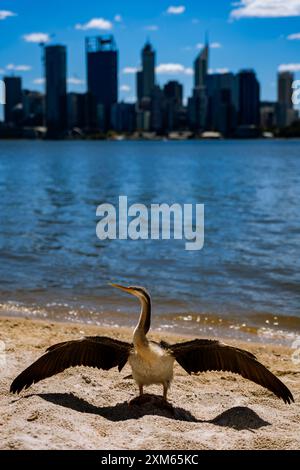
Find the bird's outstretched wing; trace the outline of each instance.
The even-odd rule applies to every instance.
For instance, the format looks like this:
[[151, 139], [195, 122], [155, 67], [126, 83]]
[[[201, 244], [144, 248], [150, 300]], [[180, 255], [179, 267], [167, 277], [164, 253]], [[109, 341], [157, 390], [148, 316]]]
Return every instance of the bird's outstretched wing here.
[[10, 391], [14, 393], [19, 393], [23, 388], [27, 389], [32, 384], [61, 372], [70, 367], [81, 366], [95, 367], [101, 369], [108, 370], [117, 366], [120, 372], [128, 360], [129, 354], [132, 348], [131, 344], [106, 337], [86, 337], [81, 339], [59, 343], [52, 346], [47, 349], [46, 353], [21, 373], [11, 384]]
[[294, 401], [293, 395], [287, 387], [272, 373], [262, 364], [258, 361], [254, 355], [244, 350], [226, 345], [214, 340], [196, 339], [192, 341], [176, 344], [169, 346], [169, 351], [180, 365], [190, 374], [208, 371], [220, 371], [236, 373], [264, 387], [274, 393], [278, 398], [282, 398], [286, 404]]

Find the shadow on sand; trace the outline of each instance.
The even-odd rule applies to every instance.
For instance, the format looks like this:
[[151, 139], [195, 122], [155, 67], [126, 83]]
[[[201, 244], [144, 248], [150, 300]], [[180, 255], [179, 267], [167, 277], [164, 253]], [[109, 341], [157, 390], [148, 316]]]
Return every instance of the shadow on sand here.
[[[154, 395], [144, 394], [142, 401], [138, 398], [128, 403], [127, 401], [111, 406], [98, 407], [71, 393], [51, 393], [47, 394], [43, 393], [37, 396], [51, 403], [83, 413], [93, 414], [101, 416], [110, 421], [117, 422], [133, 419], [138, 419], [146, 415], [153, 415], [160, 416], [175, 420], [198, 423], [208, 423], [223, 427], [229, 427], [236, 430], [256, 430], [262, 427], [270, 425], [270, 423], [266, 422], [256, 413], [248, 407], [234, 407], [229, 409], [210, 420], [204, 420], [198, 419], [188, 411], [180, 407], [176, 407], [166, 402], [160, 397]], [[34, 395], [27, 395], [28, 398]]]

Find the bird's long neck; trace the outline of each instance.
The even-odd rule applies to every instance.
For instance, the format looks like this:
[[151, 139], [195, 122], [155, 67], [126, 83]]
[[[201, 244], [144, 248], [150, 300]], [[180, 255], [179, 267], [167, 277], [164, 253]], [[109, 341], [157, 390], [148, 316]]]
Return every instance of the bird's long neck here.
[[134, 331], [133, 340], [134, 346], [139, 347], [148, 346], [148, 341], [146, 336], [150, 328], [151, 320], [151, 303], [150, 298], [146, 298], [142, 297], [144, 298], [140, 298], [141, 306], [141, 311], [138, 323]]

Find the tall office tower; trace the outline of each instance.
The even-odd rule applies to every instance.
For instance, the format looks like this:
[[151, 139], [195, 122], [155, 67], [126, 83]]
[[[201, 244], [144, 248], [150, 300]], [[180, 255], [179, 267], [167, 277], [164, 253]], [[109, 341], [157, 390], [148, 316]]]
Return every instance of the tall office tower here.
[[[153, 114], [153, 108], [151, 101], [153, 97], [157, 100], [157, 93], [153, 94], [155, 87], [155, 52], [150, 43], [147, 41], [141, 52], [142, 69], [136, 73], [136, 79], [137, 105], [137, 129], [140, 131], [149, 131], [153, 123], [153, 119], [151, 117], [151, 111]], [[156, 109], [156, 104], [154, 107]], [[156, 121], [155, 117], [154, 121]]]
[[288, 71], [284, 72], [279, 72], [278, 75], [278, 103], [283, 104], [284, 104], [290, 108], [293, 108], [292, 98], [293, 90], [292, 86], [294, 81], [294, 74], [291, 72]]
[[212, 74], [208, 76], [207, 83], [208, 104], [207, 121], [207, 128], [208, 130], [220, 132], [223, 136], [228, 137], [234, 134], [237, 126], [238, 108], [239, 103], [238, 84], [238, 80], [236, 76], [231, 73], [225, 73], [223, 74]]
[[47, 131], [49, 136], [55, 136], [59, 135], [65, 131], [67, 127], [67, 101], [66, 78], [66, 47], [62, 45], [45, 46], [45, 63], [46, 85], [46, 121]]
[[164, 96], [163, 92], [159, 86], [155, 85], [151, 93], [151, 107], [150, 109], [151, 113], [151, 117], [150, 126], [151, 130], [157, 133], [161, 133], [163, 130], [163, 119], [165, 103], [164, 102]]
[[194, 86], [195, 88], [204, 87], [206, 86], [206, 81], [208, 73], [209, 55], [209, 46], [207, 42], [205, 46], [196, 58], [194, 62]]
[[182, 106], [183, 94], [183, 86], [177, 81], [173, 80], [168, 82], [164, 85], [164, 92], [165, 98], [169, 100], [173, 100], [178, 106]]
[[150, 43], [148, 41], [142, 50], [142, 84], [143, 98], [149, 98], [153, 89], [155, 85], [155, 52]]
[[243, 70], [238, 73], [239, 101], [239, 126], [254, 126], [259, 127], [260, 123], [260, 86], [255, 73], [253, 70]]
[[170, 131], [174, 131], [179, 129], [181, 124], [181, 119], [180, 118], [182, 110], [183, 90], [183, 85], [176, 81], [170, 81], [165, 84], [163, 91], [164, 92], [165, 108], [165, 116], [164, 123], [166, 130]]
[[207, 115], [207, 106], [208, 102], [207, 91], [207, 83], [209, 59], [209, 46], [207, 41], [206, 44], [200, 53], [199, 53], [194, 62], [194, 85], [192, 97], [189, 98], [188, 103], [188, 120], [190, 128], [197, 133], [201, 132], [206, 129]]
[[136, 74], [136, 92], [137, 100], [138, 104], [141, 103], [143, 96], [143, 74], [142, 70], [138, 70]]
[[10, 76], [12, 77], [4, 77], [5, 88], [6, 92], [6, 103], [4, 109], [4, 116], [6, 124], [14, 125], [18, 124], [19, 120], [22, 103], [22, 81], [21, 77]]
[[111, 127], [111, 108], [113, 104], [117, 103], [118, 99], [118, 53], [114, 39], [112, 35], [90, 37], [86, 38], [86, 49], [87, 77], [88, 91], [94, 102], [94, 115], [91, 119], [93, 127], [106, 131]]
[[201, 133], [206, 129], [207, 121], [207, 107], [208, 101], [205, 87], [198, 87], [193, 89], [192, 97], [188, 98], [187, 114], [187, 118], [189, 127], [193, 132], [197, 133]]
[[280, 128], [288, 126], [294, 121], [296, 117], [294, 108], [293, 107], [292, 98], [293, 90], [292, 86], [294, 81], [294, 73], [288, 71], [284, 72], [278, 72], [278, 92], [277, 117], [277, 124]]

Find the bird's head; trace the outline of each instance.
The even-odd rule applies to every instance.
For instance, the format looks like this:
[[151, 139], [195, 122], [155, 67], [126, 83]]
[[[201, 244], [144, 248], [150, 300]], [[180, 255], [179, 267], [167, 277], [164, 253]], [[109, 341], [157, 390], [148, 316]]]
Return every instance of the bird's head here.
[[111, 283], [112, 286], [130, 294], [134, 295], [135, 297], [139, 298], [140, 301], [145, 303], [149, 305], [150, 303], [150, 296], [146, 289], [144, 287], [136, 286], [128, 286], [128, 287], [113, 283]]

